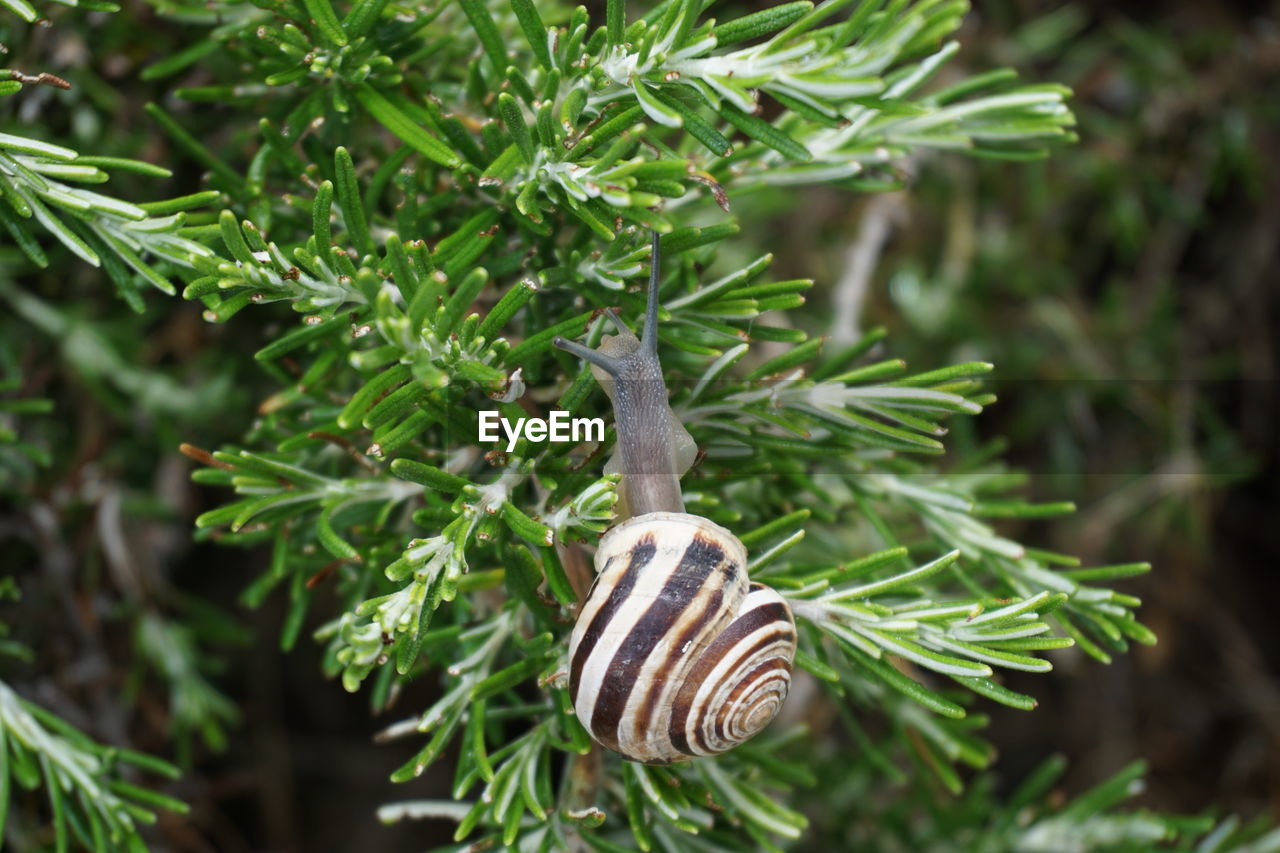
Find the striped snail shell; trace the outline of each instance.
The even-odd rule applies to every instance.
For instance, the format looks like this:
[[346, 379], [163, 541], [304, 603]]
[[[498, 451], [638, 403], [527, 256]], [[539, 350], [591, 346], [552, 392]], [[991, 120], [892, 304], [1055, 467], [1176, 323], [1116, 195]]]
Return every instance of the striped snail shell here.
[[578, 718], [599, 743], [629, 759], [649, 764], [662, 764], [723, 752], [753, 737], [775, 717], [787, 696], [797, 639], [794, 620], [786, 602], [776, 591], [748, 579], [746, 547], [731, 532], [708, 520], [685, 512], [678, 479], [692, 461], [693, 443], [669, 407], [656, 350], [658, 241], [655, 233], [644, 335], [639, 340], [611, 313], [619, 332], [595, 350], [558, 338], [554, 344], [589, 361], [614, 404], [617, 444], [611, 468], [621, 473], [619, 514], [630, 517], [603, 535], [594, 558], [597, 576], [569, 639], [570, 692]]
[[599, 573], [570, 638], [570, 691], [579, 719], [599, 743], [634, 760], [657, 765], [722, 752], [752, 737], [775, 717], [787, 695], [797, 636], [788, 605], [776, 591], [747, 579], [745, 546], [730, 532], [704, 518], [684, 513], [655, 512], [635, 517], [613, 528], [602, 538], [594, 560]]

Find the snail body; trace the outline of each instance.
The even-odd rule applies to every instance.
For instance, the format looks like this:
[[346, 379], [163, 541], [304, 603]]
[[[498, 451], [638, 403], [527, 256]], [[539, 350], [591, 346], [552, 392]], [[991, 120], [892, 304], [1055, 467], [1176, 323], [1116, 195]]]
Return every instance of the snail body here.
[[787, 602], [774, 590], [748, 580], [746, 547], [730, 531], [706, 519], [685, 512], [678, 478], [691, 464], [696, 448], [670, 409], [656, 349], [658, 244], [655, 233], [645, 327], [639, 340], [611, 313], [619, 334], [604, 341], [599, 351], [557, 337], [555, 345], [588, 360], [615, 408], [617, 445], [611, 467], [620, 474], [620, 522], [602, 537], [595, 555], [597, 576], [569, 639], [570, 692], [578, 718], [598, 742], [628, 759], [658, 765], [726, 751], [752, 737], [772, 720], [786, 698], [798, 635]]

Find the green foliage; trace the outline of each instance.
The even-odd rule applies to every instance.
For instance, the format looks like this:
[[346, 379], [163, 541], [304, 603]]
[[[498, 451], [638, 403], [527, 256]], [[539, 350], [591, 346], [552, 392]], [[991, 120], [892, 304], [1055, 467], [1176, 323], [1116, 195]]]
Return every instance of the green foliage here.
[[[913, 851], [960, 851], [1034, 853], [1059, 853], [1063, 851], [1101, 851], [1105, 853], [1134, 853], [1158, 849], [1194, 853], [1264, 853], [1280, 849], [1280, 831], [1268, 828], [1263, 820], [1246, 824], [1234, 817], [1218, 820], [1211, 816], [1180, 816], [1139, 809], [1123, 811], [1119, 807], [1144, 791], [1144, 762], [1134, 762], [1096, 786], [1068, 800], [1057, 795], [1056, 787], [1067, 768], [1065, 759], [1054, 755], [1034, 770], [1001, 800], [993, 796], [994, 778], [986, 774], [973, 779], [962, 796], [940, 800], [921, 788], [915, 792], [933, 804], [924, 817], [901, 803], [914, 801], [909, 796], [893, 802], [882, 794], [882, 780], [865, 773], [842, 773], [839, 788], [830, 795], [834, 802], [848, 804], [846, 811], [833, 810], [832, 815], [862, 813], [867, 817], [815, 829], [833, 849], [870, 847], [890, 853]], [[878, 807], [867, 812], [865, 802], [874, 801]]]
[[[171, 173], [146, 163], [116, 158], [81, 157], [72, 149], [12, 134], [0, 134], [0, 219], [13, 240], [36, 266], [45, 267], [50, 261], [32, 230], [32, 223], [38, 224], [80, 259], [94, 266], [103, 266], [134, 310], [144, 310], [138, 284], [143, 281], [169, 294], [176, 292], [170, 281], [150, 264], [147, 256], [184, 266], [211, 253], [206, 247], [178, 234], [183, 222], [180, 201], [166, 204], [166, 216], [150, 216], [146, 208], [78, 186], [106, 182], [109, 177], [103, 166], [162, 177]], [[206, 203], [211, 199], [202, 195], [188, 200], [193, 204]]]
[[8, 685], [0, 682], [0, 735], [4, 740], [0, 763], [0, 797], [6, 805], [14, 790], [42, 788], [49, 799], [57, 849], [66, 849], [72, 841], [94, 851], [147, 849], [139, 834], [138, 823], [153, 823], [159, 810], [186, 813], [186, 806], [181, 802], [125, 781], [121, 770], [130, 765], [154, 773], [176, 778], [179, 770], [166, 762], [129, 750], [119, 750], [98, 744], [48, 711], [17, 696]]
[[[708, 184], [742, 192], [758, 183], [829, 183], [875, 189], [899, 181], [896, 165], [912, 148], [937, 147], [1019, 159], [1043, 155], [1046, 145], [1072, 138], [1061, 86], [1013, 86], [1011, 73], [990, 74], [924, 96], [917, 92], [957, 50], [940, 39], [957, 27], [967, 5], [961, 2], [863, 3], [845, 20], [837, 16], [848, 3], [828, 3], [816, 9], [800, 2], [720, 24], [699, 15], [699, 4], [670, 2], [618, 32], [622, 6], [611, 3], [609, 26], [593, 30], [583, 10], [574, 12], [565, 28], [547, 28], [535, 3], [515, 3], [513, 20], [476, 1], [415, 10], [371, 0], [355, 4], [340, 22], [328, 2], [271, 6], [273, 17], [230, 3], [183, 10], [190, 17], [231, 20], [211, 33], [226, 56], [219, 84], [177, 90], [188, 101], [266, 102], [258, 172], [276, 161], [295, 170], [302, 165], [289, 142], [298, 138], [314, 159], [326, 139], [345, 145], [353, 128], [369, 117], [426, 160], [449, 170], [450, 182], [462, 188], [479, 183], [492, 204], [515, 205], [521, 229], [546, 236], [549, 218], [565, 210], [607, 242], [615, 232], [613, 217], [666, 231], [671, 220], [652, 206]], [[247, 202], [258, 190], [156, 108], [152, 112], [181, 145], [213, 170], [216, 185]], [[182, 54], [151, 66], [149, 77], [168, 77], [201, 57]], [[787, 110], [778, 122], [758, 118], [760, 92]], [[515, 38], [524, 49], [513, 58], [508, 49]], [[639, 144], [649, 136], [663, 141], [657, 146]], [[478, 46], [486, 61], [469, 62]]]
[[[1027, 167], [1015, 187], [991, 164], [935, 159], [925, 165], [923, 179], [880, 266], [894, 314], [903, 317], [905, 353], [966, 353], [974, 339], [988, 340], [984, 352], [1016, 386], [1020, 410], [999, 425], [1014, 449], [1035, 448], [1039, 472], [1052, 474], [1062, 493], [1096, 509], [1056, 528], [1060, 541], [1087, 534], [1097, 549], [1113, 543], [1134, 542], [1138, 553], [1212, 553], [1205, 536], [1213, 491], [1257, 474], [1259, 443], [1223, 413], [1239, 404], [1252, 411], [1257, 379], [1251, 354], [1266, 324], [1239, 323], [1253, 312], [1210, 315], [1226, 294], [1238, 305], [1263, 304], [1269, 298], [1266, 263], [1247, 251], [1266, 229], [1250, 213], [1269, 159], [1250, 139], [1274, 132], [1277, 124], [1244, 50], [1224, 50], [1227, 35], [1212, 28], [1187, 44], [1171, 35], [1168, 21], [1099, 17], [1096, 28], [1084, 7], [1068, 4], [1050, 15], [1008, 29], [999, 44], [974, 45], [974, 56], [1037, 63], [1073, 87], [1102, 72], [1109, 82], [1094, 97], [1073, 105], [1091, 133], [1074, 154]], [[1239, 79], [1222, 97], [1201, 102], [1191, 94], [1201, 81]], [[1017, 224], [988, 234], [974, 224], [995, 220]], [[1105, 471], [1118, 477], [1065, 477], [1079, 471]], [[1178, 326], [1183, 318], [1212, 316], [1189, 329]], [[1081, 418], [1097, 419], [1096, 428], [1080, 429]], [[1142, 95], [1169, 91], [1168, 101]], [[1202, 275], [1220, 284], [1199, 287]]]
[[[47, 250], [46, 234], [77, 259], [106, 271], [123, 300], [136, 312], [143, 312], [146, 284], [174, 295], [170, 272], [212, 252], [207, 247], [180, 234], [187, 209], [209, 204], [218, 194], [204, 193], [163, 202], [136, 204], [86, 188], [109, 181], [111, 171], [168, 179], [170, 171], [145, 162], [112, 156], [82, 156], [70, 148], [26, 135], [3, 133], [0, 142], [0, 222], [23, 260], [39, 269], [50, 268], [58, 258]], [[22, 696], [7, 680], [0, 681], [0, 835], [16, 849], [146, 850], [143, 829], [164, 812], [187, 814], [187, 804], [143, 785], [140, 773], [176, 780], [178, 767], [140, 752], [101, 744], [45, 707]], [[122, 356], [105, 327], [15, 286], [11, 272], [24, 266], [18, 258], [6, 257], [0, 280], [0, 298], [6, 307], [0, 354], [0, 497], [19, 505], [31, 503], [55, 461], [48, 430], [56, 401], [27, 393], [17, 329], [36, 329], [59, 342], [63, 357], [73, 370], [147, 413], [192, 415], [207, 409], [206, 401], [226, 391], [223, 380], [194, 393]], [[139, 650], [152, 656], [174, 688], [174, 727], [178, 734], [188, 725], [205, 727], [206, 737], [217, 734], [215, 719], [235, 719], [234, 708], [195, 670], [190, 643], [178, 642], [186, 632], [152, 615], [139, 619]], [[71, 84], [48, 72], [32, 75], [8, 69], [0, 95], [24, 97], [24, 86], [48, 85], [65, 91]], [[30, 663], [36, 658], [30, 646], [8, 637], [11, 627], [0, 621], [0, 653]], [[6, 7], [30, 23], [39, 16], [24, 0], [7, 0]], [[117, 11], [117, 5], [95, 1], [65, 4], [92, 11]], [[14, 577], [8, 574], [0, 581], [5, 599], [20, 597]]]
[[[996, 670], [1049, 671], [1044, 651], [1076, 646], [1099, 661], [1156, 638], [1134, 616], [1139, 600], [1104, 586], [1147, 566], [1080, 567], [1074, 558], [1014, 542], [993, 521], [1061, 515], [1073, 506], [1022, 500], [1023, 479], [983, 451], [940, 463], [949, 422], [995, 402], [982, 383], [992, 365], [974, 360], [915, 372], [887, 353], [882, 329], [835, 347], [788, 319], [814, 282], [770, 278], [773, 255], [739, 256], [731, 203], [773, 185], [878, 190], [903, 186], [907, 159], [934, 148], [1005, 160], [1034, 159], [1073, 137], [1063, 86], [1018, 84], [1002, 69], [934, 85], [967, 5], [956, 0], [795, 2], [718, 23], [694, 0], [666, 0], [638, 18], [612, 0], [595, 28], [585, 8], [472, 0], [418, 7], [383, 0], [163, 3], [159, 12], [211, 30], [143, 72], [147, 79], [199, 78], [145, 111], [179, 151], [206, 171], [207, 191], [141, 206], [83, 189], [114, 170], [167, 171], [14, 135], [0, 136], [0, 216], [30, 265], [52, 264], [34, 223], [79, 259], [104, 268], [131, 307], [143, 308], [141, 281], [201, 303], [206, 321], [226, 324], [256, 305], [282, 325], [260, 337], [252, 363], [277, 385], [240, 441], [211, 452], [186, 444], [198, 481], [227, 500], [196, 519], [197, 536], [226, 546], [270, 548], [270, 565], [243, 590], [245, 604], [287, 597], [279, 647], [290, 650], [307, 631], [325, 647], [324, 672], [385, 711], [413, 678], [440, 682], [441, 698], [383, 732], [424, 741], [391, 778], [407, 783], [457, 753], [451, 800], [391, 804], [381, 818], [450, 817], [459, 842], [537, 849], [771, 850], [803, 838], [819, 818], [801, 812], [823, 746], [795, 719], [725, 756], [662, 769], [602, 757], [572, 713], [564, 655], [588, 546], [613, 521], [617, 476], [600, 474], [612, 434], [599, 447], [535, 442], [480, 446], [477, 411], [608, 413], [589, 370], [551, 345], [557, 335], [599, 341], [610, 305], [633, 322], [643, 298], [628, 287], [649, 266], [648, 231], [660, 232], [663, 256], [661, 348], [673, 407], [705, 455], [685, 483], [688, 508], [738, 532], [751, 551], [751, 571], [787, 596], [802, 624], [799, 662], [859, 747], [845, 785], [896, 796], [874, 837], [883, 849], [1021, 849], [1128, 850], [1164, 842], [1198, 850], [1275, 849], [1261, 830], [1112, 811], [1138, 775], [1132, 770], [1061, 809], [1045, 805], [1048, 770], [1002, 806], [980, 780], [965, 793], [961, 768], [988, 769], [995, 751], [979, 734], [988, 700], [1031, 711], [1037, 700], [1003, 686]], [[201, 672], [193, 633], [146, 612], [133, 634], [140, 656], [171, 685], [174, 732], [218, 746], [237, 715]], [[15, 695], [5, 725], [41, 763], [59, 833], [131, 832], [138, 810], [104, 793], [69, 812], [65, 764], [48, 739], [33, 746], [32, 724], [54, 729], [105, 774], [107, 753]], [[62, 357], [174, 416], [201, 401], [129, 367], [90, 329]], [[41, 333], [66, 342], [83, 325], [3, 278], [0, 294]], [[195, 131], [190, 102], [235, 107], [230, 134], [214, 144]], [[1, 431], [24, 479], [40, 455]], [[173, 808], [161, 795], [97, 783], [129, 800]], [[877, 743], [858, 720], [879, 719], [891, 734]], [[978, 844], [946, 847], [959, 826]], [[7, 410], [36, 414], [44, 404], [17, 400]], [[940, 807], [924, 795], [933, 786], [954, 796]], [[905, 791], [903, 757], [916, 763]]]
[[[72, 843], [93, 851], [148, 849], [139, 833], [139, 824], [154, 823], [160, 810], [186, 814], [187, 806], [182, 802], [135, 784], [138, 771], [176, 779], [179, 768], [144, 753], [101, 745], [43, 707], [18, 695], [6, 682], [0, 680], [0, 835], [28, 845], [31, 828], [8, 826], [11, 802], [24, 791], [42, 790], [48, 802], [54, 836], [54, 849], [67, 850]], [[30, 660], [30, 649], [7, 638], [0, 643], [0, 654]], [[0, 599], [18, 599], [18, 588], [11, 577], [0, 579]], [[0, 636], [8, 633], [8, 625], [0, 621]]]

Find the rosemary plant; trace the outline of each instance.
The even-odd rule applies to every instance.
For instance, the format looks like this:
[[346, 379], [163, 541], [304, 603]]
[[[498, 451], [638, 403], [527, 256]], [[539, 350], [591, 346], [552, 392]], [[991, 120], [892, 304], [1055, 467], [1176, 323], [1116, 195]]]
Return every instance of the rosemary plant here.
[[[93, 850], [147, 850], [140, 832], [141, 825], [155, 822], [158, 811], [165, 810], [186, 814], [187, 808], [181, 801], [128, 781], [140, 771], [176, 779], [180, 769], [166, 761], [139, 752], [102, 745], [45, 708], [18, 695], [6, 682], [0, 679], [0, 828], [8, 822], [10, 799], [22, 791], [43, 790], [52, 818], [54, 848], [65, 851], [73, 842]], [[0, 642], [0, 652], [10, 658], [31, 659], [30, 648], [6, 638]], [[0, 596], [14, 600], [20, 596], [13, 578], [7, 575], [0, 584]], [[9, 634], [8, 625], [0, 622], [0, 637]], [[10, 837], [23, 838], [23, 831], [14, 832], [10, 826]]]
[[[196, 519], [199, 537], [271, 553], [265, 573], [245, 579], [244, 602], [289, 601], [278, 644], [324, 643], [326, 675], [402, 717], [383, 733], [408, 754], [391, 778], [408, 783], [454, 755], [452, 800], [404, 800], [380, 811], [384, 821], [440, 816], [457, 821], [456, 840], [518, 849], [769, 850], [803, 842], [810, 819], [801, 807], [826, 745], [806, 727], [804, 702], [834, 707], [859, 750], [829, 804], [886, 799], [873, 849], [1134, 850], [1161, 842], [1204, 851], [1280, 849], [1262, 827], [1112, 811], [1136, 782], [1136, 768], [1063, 807], [1046, 805], [1055, 763], [998, 806], [982, 776], [965, 795], [962, 768], [988, 769], [994, 753], [978, 732], [991, 702], [1031, 711], [1036, 698], [1003, 686], [1000, 671], [1048, 672], [1046, 651], [1074, 646], [1099, 661], [1156, 638], [1134, 616], [1139, 601], [1112, 586], [1148, 565], [1092, 566], [1006, 538], [997, 520], [1057, 516], [1073, 507], [1018, 498], [1023, 479], [986, 453], [944, 459], [947, 419], [974, 417], [994, 401], [981, 385], [990, 363], [906, 367], [877, 328], [835, 348], [788, 318], [814, 282], [770, 277], [771, 254], [742, 254], [733, 202], [768, 185], [824, 185], [854, 192], [904, 187], [908, 159], [930, 150], [1021, 161], [1074, 138], [1063, 86], [1018, 83], [1011, 71], [948, 72], [964, 0], [803, 0], [716, 20], [701, 0], [665, 0], [642, 11], [608, 0], [602, 21], [560, 3], [283, 0], [154, 0], [156, 11], [192, 27], [192, 42], [144, 70], [146, 81], [173, 81], [172, 94], [146, 112], [179, 151], [206, 171], [201, 190], [143, 205], [85, 188], [121, 170], [167, 177], [159, 166], [84, 154], [31, 135], [0, 134], [0, 219], [32, 265], [53, 263], [52, 245], [104, 270], [130, 307], [146, 308], [145, 285], [200, 302], [210, 324], [268, 311], [274, 324], [252, 359], [278, 386], [240, 441], [212, 450], [182, 446], [201, 466], [192, 476], [226, 501]], [[603, 757], [576, 720], [567, 696], [565, 651], [585, 550], [613, 521], [617, 482], [600, 464], [608, 448], [518, 440], [511, 449], [478, 444], [478, 411], [602, 414], [607, 406], [588, 370], [551, 346], [555, 336], [600, 338], [605, 306], [638, 318], [652, 230], [666, 259], [661, 346], [674, 408], [705, 454], [685, 483], [689, 509], [736, 530], [752, 554], [751, 572], [788, 596], [802, 628], [798, 666], [817, 687], [758, 739], [722, 757], [659, 769]], [[101, 750], [2, 688], [0, 711], [13, 756], [0, 778], [48, 786], [60, 835], [101, 847], [100, 830], [128, 834], [137, 806], [92, 793], [104, 784], [49, 762], [72, 748], [106, 766]], [[189, 665], [191, 639], [171, 624], [141, 619], [136, 642], [175, 689], [176, 724], [216, 744], [235, 712]], [[47, 334], [57, 334], [58, 311], [5, 281], [0, 294]], [[232, 124], [207, 145], [193, 102], [229, 107]], [[10, 430], [0, 449], [28, 480], [41, 456]], [[438, 681], [441, 698], [426, 709], [396, 704], [410, 679]], [[919, 813], [929, 783], [955, 792], [951, 815]], [[116, 782], [118, 796], [169, 808], [174, 802]], [[28, 22], [38, 14], [25, 0], [4, 3]], [[22, 74], [1, 85], [13, 97], [30, 81]], [[21, 400], [5, 409], [38, 413], [45, 405]], [[59, 798], [72, 784], [83, 814]]]

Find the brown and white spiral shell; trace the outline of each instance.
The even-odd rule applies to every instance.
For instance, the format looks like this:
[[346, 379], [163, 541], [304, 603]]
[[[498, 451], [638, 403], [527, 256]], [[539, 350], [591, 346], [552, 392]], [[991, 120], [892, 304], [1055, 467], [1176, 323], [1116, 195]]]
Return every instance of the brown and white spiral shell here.
[[794, 620], [786, 601], [772, 589], [748, 581], [745, 546], [728, 531], [704, 518], [678, 512], [651, 512], [627, 520], [604, 535], [594, 558], [598, 575], [569, 640], [570, 691], [579, 719], [598, 742], [630, 759], [649, 764], [661, 764], [723, 752], [752, 737], [773, 719], [787, 696], [797, 638]]

